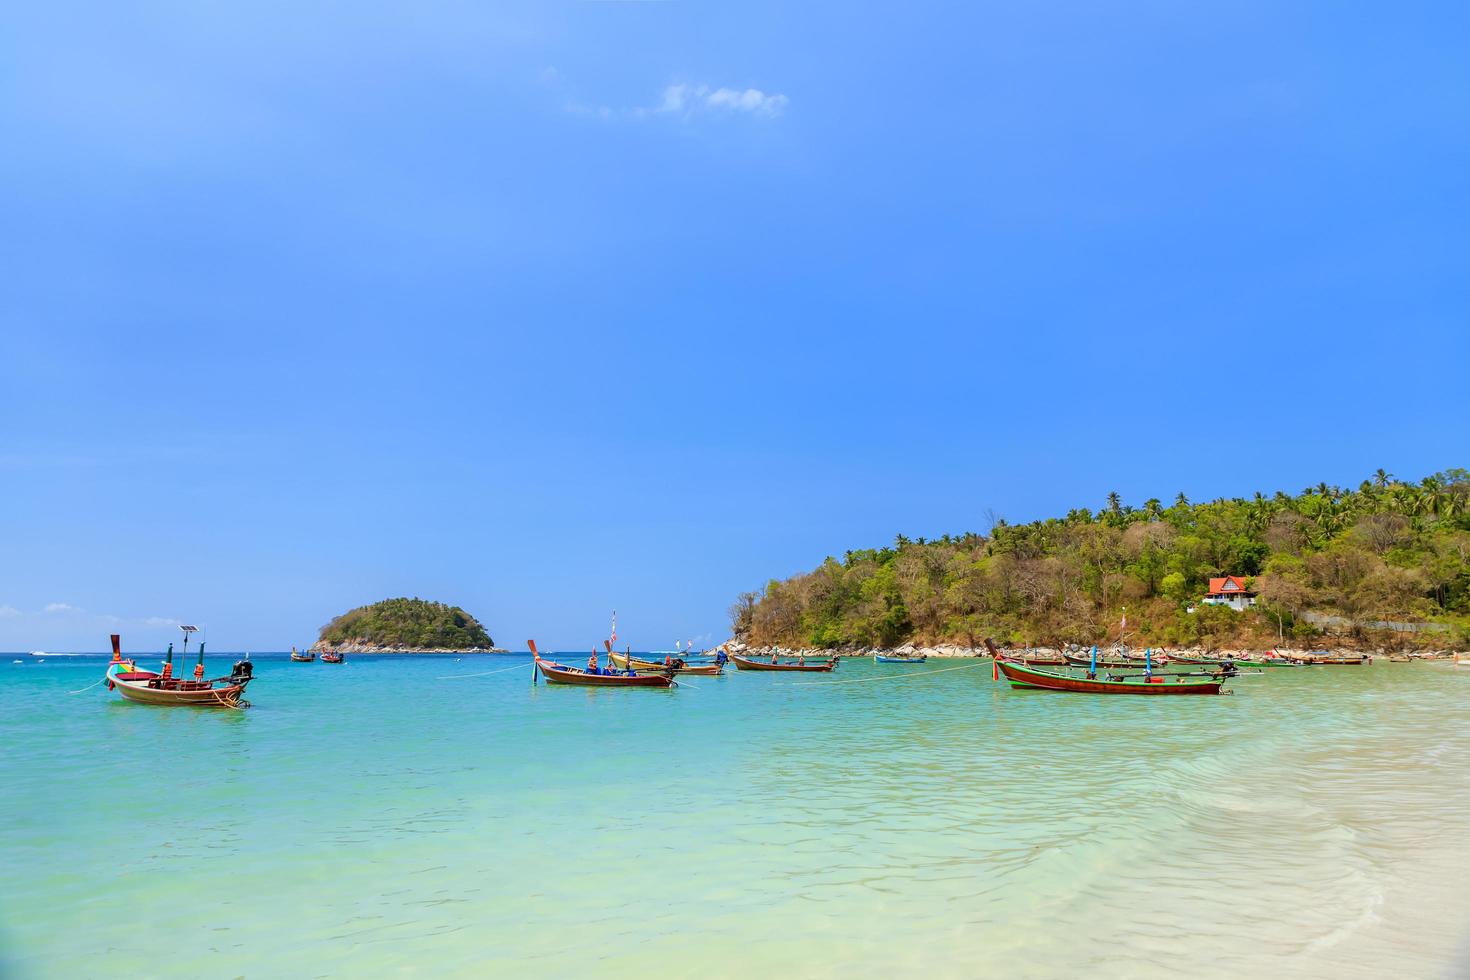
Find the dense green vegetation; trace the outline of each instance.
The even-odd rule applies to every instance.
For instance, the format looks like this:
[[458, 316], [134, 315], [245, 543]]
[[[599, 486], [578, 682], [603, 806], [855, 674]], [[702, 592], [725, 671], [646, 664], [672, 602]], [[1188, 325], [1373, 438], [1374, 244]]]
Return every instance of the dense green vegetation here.
[[330, 646], [376, 646], [399, 647], [412, 650], [433, 649], [461, 650], [493, 647], [493, 641], [481, 624], [460, 607], [413, 598], [394, 598], [354, 609], [337, 617], [322, 628], [318, 643]]
[[[1192, 503], [1181, 492], [1169, 506], [1154, 498], [1135, 508], [1111, 493], [1101, 511], [1073, 510], [1065, 516], [1015, 526], [997, 519], [988, 536], [974, 533], [934, 540], [897, 538], [892, 547], [847, 552], [841, 560], [830, 557], [817, 569], [742, 595], [730, 609], [734, 634], [750, 643], [831, 647], [953, 642], [974, 645], [987, 636], [1013, 643], [1093, 643], [1117, 638], [1126, 607], [1130, 643], [1219, 646], [1310, 641], [1326, 628], [1358, 642], [1395, 647], [1470, 643], [1470, 471], [1455, 469], [1410, 484], [1381, 470], [1354, 490], [1321, 484], [1299, 492]], [[1256, 608], [1243, 612], [1212, 606], [1191, 607], [1204, 593], [1210, 576], [1247, 576], [1259, 596]], [[1414, 634], [1398, 624], [1443, 623], [1448, 629]]]

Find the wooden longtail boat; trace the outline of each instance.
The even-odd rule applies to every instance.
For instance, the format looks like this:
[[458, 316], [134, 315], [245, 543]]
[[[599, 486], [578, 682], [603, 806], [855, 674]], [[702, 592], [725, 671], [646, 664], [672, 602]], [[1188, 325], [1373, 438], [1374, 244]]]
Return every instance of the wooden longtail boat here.
[[1342, 657], [1327, 655], [1310, 655], [1304, 659], [1305, 663], [1316, 666], [1362, 666], [1371, 664], [1372, 658], [1365, 654], [1358, 657]]
[[203, 654], [201, 645], [199, 665], [193, 679], [172, 676], [172, 643], [169, 648], [167, 666], [163, 672], [139, 670], [133, 660], [120, 657], [120, 635], [112, 634], [113, 659], [108, 666], [105, 675], [109, 691], [115, 689], [127, 700], [151, 705], [214, 707], [245, 707], [249, 704], [242, 699], [246, 689], [253, 677], [253, 666], [248, 659], [237, 662], [229, 676], [205, 680], [202, 675]]
[[1055, 657], [1043, 656], [1032, 654], [1009, 654], [999, 651], [990, 638], [986, 638], [985, 644], [993, 659], [1025, 664], [1032, 666], [1068, 666], [1065, 656]]
[[1155, 696], [1174, 695], [1217, 695], [1221, 693], [1222, 679], [1214, 678], [1197, 680], [1184, 678], [1166, 680], [1161, 674], [1151, 678], [1089, 679], [1071, 676], [1054, 671], [1036, 669], [1006, 660], [999, 660], [996, 665], [1014, 688], [1083, 693]]
[[682, 661], [676, 661], [671, 665], [631, 657], [614, 651], [609, 653], [609, 658], [614, 666], [624, 669], [630, 669], [640, 672], [671, 672], [677, 675], [720, 676], [723, 672], [723, 665], [718, 663], [708, 664], [689, 664]]
[[321, 656], [321, 662], [331, 664], [341, 664], [345, 662], [345, 654], [339, 653], [324, 652]]
[[300, 653], [293, 647], [290, 656], [291, 661], [296, 662], [314, 662], [316, 659], [316, 654], [312, 652]]
[[[1100, 668], [1123, 669], [1144, 669], [1147, 665], [1144, 659], [1106, 659], [1099, 657], [1095, 665]], [[1080, 656], [1067, 653], [1064, 657], [1067, 666], [1087, 668], [1091, 666], [1091, 658], [1087, 656]], [[1170, 661], [1160, 658], [1152, 659], [1153, 666], [1158, 667], [1164, 665]]]
[[584, 670], [541, 658], [534, 641], [527, 641], [534, 658], [533, 683], [538, 673], [550, 683], [581, 686], [669, 688], [676, 685], [670, 672], [640, 674], [632, 671], [618, 674], [594, 674]]
[[921, 655], [914, 657], [907, 657], [889, 656], [877, 654], [873, 656], [874, 663], [920, 664], [927, 662], [927, 655]]
[[[1232, 658], [1231, 662], [1238, 667], [1296, 667], [1305, 665], [1301, 661], [1280, 657], [1263, 657], [1259, 658]], [[1225, 661], [1220, 658], [1190, 657], [1181, 655], [1175, 655], [1171, 658], [1173, 663], [1196, 666], [1221, 666]]]
[[831, 672], [837, 664], [837, 658], [832, 658], [824, 662], [806, 664], [794, 663], [779, 663], [759, 661], [732, 654], [731, 658], [739, 671], [792, 671], [815, 672]]

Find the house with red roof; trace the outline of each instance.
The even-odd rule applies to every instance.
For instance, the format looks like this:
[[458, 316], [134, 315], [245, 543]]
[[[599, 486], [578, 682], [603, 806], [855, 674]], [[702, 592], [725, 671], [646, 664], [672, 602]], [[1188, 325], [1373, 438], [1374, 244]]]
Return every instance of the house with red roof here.
[[1227, 576], [1209, 579], [1209, 591], [1201, 600], [1201, 604], [1224, 605], [1240, 612], [1255, 604], [1257, 593], [1248, 588], [1248, 579], [1240, 576]]

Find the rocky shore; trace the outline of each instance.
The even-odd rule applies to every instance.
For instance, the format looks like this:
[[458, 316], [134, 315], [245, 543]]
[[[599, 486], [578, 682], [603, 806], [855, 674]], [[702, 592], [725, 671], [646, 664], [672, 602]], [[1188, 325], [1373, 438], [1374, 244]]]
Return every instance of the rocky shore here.
[[[1349, 649], [1326, 646], [1309, 649], [1275, 647], [1252, 650], [1242, 649], [1208, 649], [1201, 647], [1170, 648], [1156, 649], [1156, 653], [1194, 657], [1249, 659], [1259, 657], [1272, 648], [1282, 657], [1299, 657], [1324, 651], [1335, 656], [1351, 657], [1366, 653], [1376, 659], [1438, 660], [1470, 657], [1470, 651], [1458, 652], [1446, 649], [1429, 649], [1409, 651], [1389, 651], [1382, 649]], [[803, 656], [809, 659], [824, 659], [832, 657], [867, 658], [875, 655], [892, 656], [926, 656], [932, 658], [970, 658], [991, 656], [986, 648], [951, 644], [942, 644], [931, 646], [907, 644], [894, 648], [864, 648], [854, 647], [831, 649], [779, 647], [781, 657]], [[769, 658], [776, 648], [768, 646], [750, 646], [740, 641], [729, 641], [724, 645], [727, 652], [747, 657]], [[1047, 647], [1033, 647], [1029, 652], [1036, 655], [1054, 657], [1062, 656], [1063, 650]], [[1001, 647], [1002, 652], [1021, 655], [1026, 649]], [[1099, 647], [1100, 655], [1105, 648]]]

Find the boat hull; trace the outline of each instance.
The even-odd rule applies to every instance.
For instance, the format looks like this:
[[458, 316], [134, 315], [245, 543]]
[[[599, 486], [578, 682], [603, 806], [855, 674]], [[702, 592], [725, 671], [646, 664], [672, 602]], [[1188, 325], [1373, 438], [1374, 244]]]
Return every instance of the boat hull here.
[[550, 683], [579, 686], [668, 688], [673, 686], [673, 678], [667, 674], [599, 675], [589, 674], [583, 671], [537, 658], [535, 662], [538, 672]]
[[1003, 660], [997, 664], [1013, 688], [1095, 694], [1152, 696], [1217, 695], [1221, 693], [1222, 680], [1176, 680], [1172, 683], [1161, 678], [1151, 683], [1145, 679], [1131, 680], [1091, 680], [1028, 667]]
[[891, 657], [879, 655], [873, 655], [874, 663], [910, 664], [924, 664], [927, 660], [927, 655], [909, 658], [901, 657]]
[[786, 664], [765, 662], [752, 660], [732, 654], [732, 659], [736, 665], [737, 669], [744, 671], [785, 671], [808, 672], [831, 672], [836, 665], [836, 658], [821, 663], [813, 664]]

